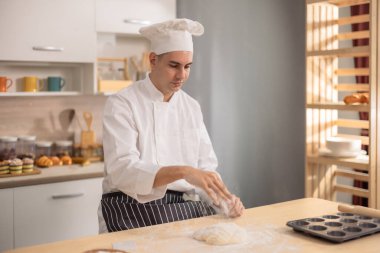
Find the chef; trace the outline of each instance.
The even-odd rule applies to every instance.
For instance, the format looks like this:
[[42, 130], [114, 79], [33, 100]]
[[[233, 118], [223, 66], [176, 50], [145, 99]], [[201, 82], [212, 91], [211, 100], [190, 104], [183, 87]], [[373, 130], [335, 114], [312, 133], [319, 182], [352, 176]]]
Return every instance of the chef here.
[[[103, 123], [103, 141], [105, 164], [105, 177], [103, 183], [103, 194], [98, 213], [99, 217], [100, 232], [110, 232], [130, 229], [199, 217], [215, 214], [215, 209], [223, 207], [224, 213], [231, 217], [237, 217], [243, 214], [244, 207], [239, 198], [229, 192], [216, 170], [217, 166], [217, 159], [204, 123], [199, 103], [180, 89], [189, 76], [193, 58], [193, 45], [192, 36], [201, 36], [205, 30], [199, 22], [186, 19], [176, 19], [140, 28], [140, 33], [151, 41], [151, 52], [149, 56], [151, 71], [145, 80], [141, 80], [109, 97], [105, 105]], [[197, 192], [204, 193], [205, 198], [199, 198]]]

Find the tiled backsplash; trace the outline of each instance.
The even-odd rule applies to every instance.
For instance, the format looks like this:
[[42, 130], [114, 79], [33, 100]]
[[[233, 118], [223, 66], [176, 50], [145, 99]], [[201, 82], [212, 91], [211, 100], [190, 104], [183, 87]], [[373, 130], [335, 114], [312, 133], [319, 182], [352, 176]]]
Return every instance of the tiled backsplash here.
[[99, 95], [100, 96], [71, 96], [53, 97], [49, 96], [29, 97], [0, 97], [0, 135], [10, 135], [14, 136], [29, 135], [33, 135], [37, 136], [37, 140], [47, 140], [51, 141], [60, 140], [74, 140], [76, 144], [80, 142], [80, 137], [81, 129], [87, 130], [86, 124], [83, 118], [83, 112], [93, 112], [93, 121], [92, 128], [96, 134], [97, 141], [101, 143], [102, 137], [102, 122], [103, 110], [107, 97]]

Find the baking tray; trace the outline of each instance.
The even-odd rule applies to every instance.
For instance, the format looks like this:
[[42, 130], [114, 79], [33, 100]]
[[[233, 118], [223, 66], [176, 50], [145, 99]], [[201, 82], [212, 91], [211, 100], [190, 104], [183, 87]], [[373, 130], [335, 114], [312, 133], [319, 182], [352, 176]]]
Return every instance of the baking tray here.
[[339, 243], [376, 233], [380, 231], [380, 218], [371, 217], [349, 213], [339, 212], [335, 214], [326, 215], [290, 221], [287, 222], [287, 226], [292, 227], [295, 231], [321, 238], [334, 242]]

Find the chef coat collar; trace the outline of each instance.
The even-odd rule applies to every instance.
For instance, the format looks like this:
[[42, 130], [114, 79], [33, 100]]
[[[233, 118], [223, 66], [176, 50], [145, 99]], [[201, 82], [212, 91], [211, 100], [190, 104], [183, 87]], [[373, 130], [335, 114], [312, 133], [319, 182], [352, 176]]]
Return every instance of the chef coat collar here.
[[[161, 91], [158, 90], [151, 80], [149, 74], [148, 74], [145, 79], [144, 82], [149, 94], [150, 98], [155, 102], [161, 102], [165, 103], [167, 102], [164, 102], [164, 96]], [[176, 99], [177, 95], [175, 91], [173, 95], [171, 98], [167, 103], [170, 104], [173, 104]]]

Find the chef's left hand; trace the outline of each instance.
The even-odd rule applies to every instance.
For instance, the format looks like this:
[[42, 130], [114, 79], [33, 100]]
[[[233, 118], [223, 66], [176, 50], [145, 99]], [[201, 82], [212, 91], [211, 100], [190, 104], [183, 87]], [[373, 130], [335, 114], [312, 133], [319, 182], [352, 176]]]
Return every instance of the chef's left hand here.
[[237, 196], [233, 195], [232, 196], [231, 200], [230, 198], [231, 203], [229, 212], [228, 216], [231, 218], [235, 218], [241, 216], [243, 214], [244, 210], [245, 209], [243, 204], [239, 198]]

